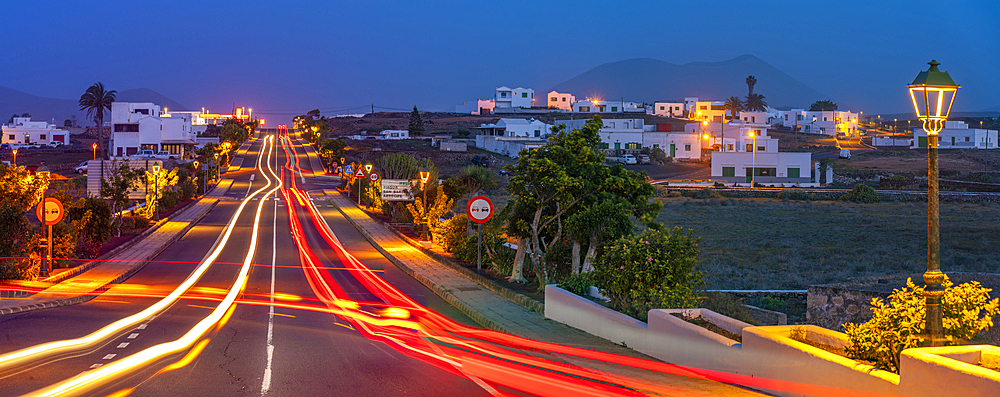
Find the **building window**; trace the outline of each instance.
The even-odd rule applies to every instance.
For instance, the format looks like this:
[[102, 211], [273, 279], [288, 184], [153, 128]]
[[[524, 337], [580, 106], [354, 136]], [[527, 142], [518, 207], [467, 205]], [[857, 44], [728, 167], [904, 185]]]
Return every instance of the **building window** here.
[[39, 139], [41, 140], [45, 140], [47, 139], [47, 135], [45, 134], [40, 134]]
[[612, 112], [617, 112], [617, 110], [618, 108], [614, 106], [611, 109]]
[[558, 98], [554, 97], [553, 97], [549, 99], [551, 100], [549, 101], [554, 102], [558, 102]]
[[135, 111], [134, 113], [146, 115], [149, 115], [149, 109], [135, 109]]
[[501, 92], [501, 98], [506, 98], [507, 96], [507, 92]]
[[590, 111], [590, 107], [588, 106], [581, 106], [580, 108], [579, 106], [579, 111], [582, 112], [588, 112]]
[[725, 177], [735, 177], [735, 167], [722, 167], [722, 176]]
[[787, 171], [787, 177], [790, 178], [800, 178], [800, 168], [788, 168]]
[[758, 146], [757, 149], [757, 151], [765, 152], [766, 151], [766, 147], [764, 146]]
[[8, 135], [8, 140], [14, 141], [15, 139], [15, 135], [11, 134]]
[[660, 109], [661, 111], [664, 110], [665, 107], [664, 106], [660, 106]]
[[754, 176], [773, 177], [777, 175], [776, 172], [776, 168], [754, 168]]
[[823, 121], [829, 121], [826, 119], [828, 118], [824, 116], [823, 119]]
[[521, 93], [522, 98], [526, 98], [528, 97], [528, 93], [526, 92], [522, 92], [524, 93]]
[[534, 136], [536, 137], [540, 137], [540, 130], [535, 130], [534, 132]]
[[970, 141], [970, 137], [965, 137], [965, 141], [968, 142]]
[[609, 149], [609, 144], [607, 143], [603, 143], [602, 141], [601, 146], [601, 148], [604, 149]]
[[656, 149], [660, 148], [659, 147], [659, 145], [657, 144], [653, 144], [653, 148]]
[[137, 124], [115, 124], [114, 127], [114, 132], [139, 132], [139, 125]]
[[707, 110], [707, 106], [700, 106], [700, 110]]
[[752, 143], [750, 144], [746, 144], [746, 152], [753, 152], [753, 145]]
[[685, 151], [691, 151], [691, 145], [689, 144], [685, 144]]

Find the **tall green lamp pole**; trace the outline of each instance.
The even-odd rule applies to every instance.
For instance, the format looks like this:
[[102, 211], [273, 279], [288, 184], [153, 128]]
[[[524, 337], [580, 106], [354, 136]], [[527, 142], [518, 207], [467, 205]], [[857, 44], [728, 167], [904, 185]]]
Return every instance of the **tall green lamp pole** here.
[[945, 275], [940, 268], [938, 182], [938, 157], [939, 135], [950, 113], [958, 88], [947, 72], [943, 72], [938, 69], [939, 63], [932, 59], [929, 69], [920, 73], [908, 87], [917, 118], [923, 122], [922, 128], [928, 135], [928, 233], [927, 270], [923, 276], [926, 286], [924, 292], [926, 304], [925, 346], [942, 346], [945, 340], [942, 317], [941, 302], [944, 289], [942, 285]]

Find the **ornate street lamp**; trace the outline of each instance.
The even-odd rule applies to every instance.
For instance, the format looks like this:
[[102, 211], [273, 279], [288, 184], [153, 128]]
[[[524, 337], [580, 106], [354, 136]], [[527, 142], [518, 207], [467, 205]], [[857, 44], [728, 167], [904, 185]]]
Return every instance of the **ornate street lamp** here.
[[420, 173], [420, 177], [422, 184], [423, 195], [424, 213], [425, 218], [424, 231], [424, 240], [427, 241], [429, 240], [428, 236], [429, 228], [429, 218], [425, 215], [427, 215], [427, 192], [426, 186], [430, 176], [430, 172], [427, 167], [423, 167]]
[[17, 164], [16, 162], [16, 158], [18, 151], [19, 150], [16, 149], [12, 150], [13, 160], [13, 165], [16, 169]]
[[938, 192], [939, 188], [938, 175], [938, 157], [939, 133], [943, 128], [951, 110], [958, 88], [947, 72], [943, 72], [938, 69], [939, 63], [932, 59], [928, 71], [920, 72], [908, 87], [917, 118], [923, 122], [923, 130], [927, 133], [928, 143], [928, 231], [927, 270], [924, 274], [926, 307], [925, 344], [929, 346], [943, 346], [944, 339], [941, 309], [941, 298], [944, 292], [942, 285], [945, 276], [940, 269], [939, 224]]
[[93, 157], [95, 161], [96, 159], [96, 155], [97, 143], [93, 143], [92, 145], [93, 153]]
[[159, 222], [158, 200], [159, 196], [158, 183], [158, 175], [162, 167], [158, 164], [154, 164], [152, 167], [154, 176], [154, 198], [155, 220]]
[[[52, 225], [47, 225], [47, 233], [46, 244], [47, 252], [47, 263], [45, 267], [41, 267], [40, 271], [41, 275], [46, 277], [50, 275], [52, 268], [52, 250], [53, 246], [52, 241]], [[41, 214], [42, 212], [44, 215], [45, 201], [45, 191], [47, 190], [49, 182], [50, 172], [46, 165], [42, 162], [36, 170], [36, 174], [37, 176], [46, 180], [46, 185], [42, 192], [41, 199], [38, 205], [42, 208]], [[47, 222], [43, 218], [42, 222], [44, 228]]]

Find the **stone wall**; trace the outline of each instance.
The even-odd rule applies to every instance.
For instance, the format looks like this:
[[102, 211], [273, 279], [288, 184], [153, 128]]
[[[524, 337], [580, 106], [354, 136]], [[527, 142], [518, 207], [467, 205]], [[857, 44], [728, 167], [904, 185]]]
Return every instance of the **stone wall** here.
[[[850, 189], [810, 189], [798, 188], [776, 189], [760, 188], [758, 189], [716, 189], [721, 195], [731, 198], [779, 198], [779, 194], [784, 191], [809, 193], [819, 200], [836, 200]], [[939, 196], [939, 202], [993, 203], [1000, 203], [1000, 193], [988, 192], [972, 192], [940, 191]], [[927, 194], [923, 191], [905, 191], [877, 190], [883, 201], [926, 202]], [[668, 191], [699, 190], [703, 188], [668, 187]]]

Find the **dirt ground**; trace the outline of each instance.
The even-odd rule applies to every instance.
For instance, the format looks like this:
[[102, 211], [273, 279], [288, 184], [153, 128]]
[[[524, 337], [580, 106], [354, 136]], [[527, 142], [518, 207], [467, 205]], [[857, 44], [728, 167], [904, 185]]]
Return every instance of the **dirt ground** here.
[[[859, 171], [870, 171], [919, 174], [927, 172], [927, 150], [916, 150], [902, 149], [900, 150], [880, 150], [861, 153], [849, 160], [837, 160], [847, 167]], [[995, 171], [996, 167], [989, 165], [1000, 160], [1000, 153], [982, 150], [976, 153], [968, 153], [969, 150], [939, 150], [939, 169], [944, 173], [950, 172], [967, 173], [971, 171]]]

